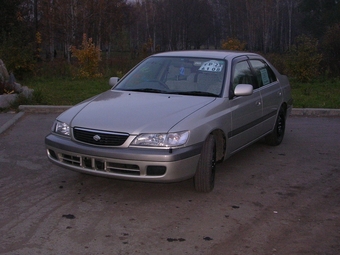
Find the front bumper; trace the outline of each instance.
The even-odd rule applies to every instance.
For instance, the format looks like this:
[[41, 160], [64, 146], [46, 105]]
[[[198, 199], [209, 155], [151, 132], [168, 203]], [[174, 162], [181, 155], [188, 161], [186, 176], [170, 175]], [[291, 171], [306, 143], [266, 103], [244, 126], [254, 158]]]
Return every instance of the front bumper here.
[[74, 171], [89, 174], [106, 177], [129, 180], [155, 182], [173, 182], [188, 179], [194, 176], [202, 147], [202, 143], [187, 147], [175, 149], [163, 149], [133, 148], [105, 147], [93, 146], [81, 143], [53, 134], [49, 134], [45, 139], [45, 143], [47, 151], [47, 155], [51, 162]]

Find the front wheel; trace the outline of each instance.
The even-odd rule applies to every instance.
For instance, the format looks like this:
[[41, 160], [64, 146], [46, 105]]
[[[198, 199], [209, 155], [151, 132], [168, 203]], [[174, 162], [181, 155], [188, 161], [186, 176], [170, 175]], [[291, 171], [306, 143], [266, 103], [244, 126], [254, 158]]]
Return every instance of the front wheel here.
[[280, 144], [281, 144], [282, 141], [284, 136], [285, 131], [286, 119], [286, 114], [285, 110], [281, 107], [279, 111], [279, 113], [276, 120], [275, 126], [273, 131], [265, 137], [266, 143], [272, 146], [276, 146]]
[[201, 154], [198, 164], [195, 176], [194, 177], [194, 184], [196, 191], [203, 192], [208, 192], [212, 191], [214, 187], [215, 177], [216, 155], [216, 146], [215, 139], [213, 135], [209, 135], [209, 136], [204, 143]]

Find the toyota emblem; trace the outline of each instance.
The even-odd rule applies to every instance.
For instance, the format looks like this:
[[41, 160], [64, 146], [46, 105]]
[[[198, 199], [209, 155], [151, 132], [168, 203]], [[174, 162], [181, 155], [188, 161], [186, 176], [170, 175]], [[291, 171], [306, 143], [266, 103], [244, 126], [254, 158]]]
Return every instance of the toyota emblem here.
[[93, 135], [93, 139], [98, 142], [101, 138], [99, 135], [95, 135], [94, 137]]

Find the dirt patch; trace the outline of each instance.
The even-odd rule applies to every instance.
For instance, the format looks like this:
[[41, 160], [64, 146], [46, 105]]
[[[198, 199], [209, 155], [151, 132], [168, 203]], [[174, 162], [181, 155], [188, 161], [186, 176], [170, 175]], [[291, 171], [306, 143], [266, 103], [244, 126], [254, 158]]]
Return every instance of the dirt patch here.
[[157, 254], [246, 255], [335, 255], [340, 254], [340, 168], [338, 159], [340, 144], [340, 118], [290, 118], [287, 123], [286, 135], [282, 144], [276, 148], [257, 143], [235, 155], [217, 167], [215, 188], [212, 193], [202, 194], [194, 191], [192, 180], [170, 184], [157, 184], [122, 181], [78, 174], [51, 164], [46, 158], [43, 140], [54, 120], [56, 114], [32, 114], [24, 117], [13, 127], [0, 135], [0, 183], [2, 199], [0, 206], [1, 213], [0, 222], [0, 254]]

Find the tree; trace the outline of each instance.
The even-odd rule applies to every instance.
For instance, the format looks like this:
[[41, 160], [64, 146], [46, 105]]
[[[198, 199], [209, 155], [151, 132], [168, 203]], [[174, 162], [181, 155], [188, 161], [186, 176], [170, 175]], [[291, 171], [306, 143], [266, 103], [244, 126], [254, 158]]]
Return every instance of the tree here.
[[340, 23], [336, 23], [338, 24], [335, 24], [327, 30], [323, 38], [322, 43], [322, 48], [324, 52], [324, 59], [325, 63], [329, 68], [328, 72], [332, 75], [339, 75], [340, 71]]
[[14, 0], [12, 1], [0, 0], [1, 9], [0, 10], [0, 57], [5, 63], [9, 72], [13, 72], [18, 78], [22, 78], [25, 73], [28, 73], [33, 71], [35, 63], [33, 56], [33, 45], [35, 41], [35, 35], [29, 33], [30, 23], [26, 22], [27, 15], [23, 10], [22, 6], [25, 6], [23, 0]]
[[340, 22], [340, 2], [336, 0], [301, 0], [299, 7], [300, 11], [305, 15], [303, 19], [302, 24], [314, 37], [320, 38], [327, 30], [332, 25]]
[[[340, 24], [340, 2], [335, 0], [188, 0], [41, 0], [0, 0], [0, 47], [10, 39], [14, 40], [33, 49], [32, 55], [38, 53], [41, 48], [43, 60], [53, 60], [55, 51], [63, 51], [66, 59], [71, 64], [70, 45], [81, 45], [84, 33], [93, 38], [93, 42], [105, 52], [109, 63], [112, 52], [132, 50], [134, 57], [138, 56], [138, 52], [145, 48], [147, 55], [157, 51], [208, 48], [218, 49], [222, 47], [222, 40], [226, 38], [237, 38], [242, 42], [247, 42], [247, 50], [268, 53], [276, 52], [281, 53], [286, 52], [293, 44], [293, 38], [304, 33], [319, 39], [322, 44], [322, 50], [327, 51], [331, 48], [330, 42], [338, 41], [327, 33], [335, 24]], [[36, 40], [36, 35], [41, 35], [41, 43]], [[330, 63], [330, 56], [325, 63]]]
[[20, 0], [10, 0], [12, 1], [4, 0], [0, 0], [0, 7], [1, 5], [0, 12], [0, 38], [0, 42], [6, 38], [13, 30], [16, 27], [20, 25], [20, 18], [19, 20], [17, 19], [21, 16], [20, 13]]

